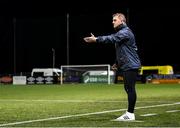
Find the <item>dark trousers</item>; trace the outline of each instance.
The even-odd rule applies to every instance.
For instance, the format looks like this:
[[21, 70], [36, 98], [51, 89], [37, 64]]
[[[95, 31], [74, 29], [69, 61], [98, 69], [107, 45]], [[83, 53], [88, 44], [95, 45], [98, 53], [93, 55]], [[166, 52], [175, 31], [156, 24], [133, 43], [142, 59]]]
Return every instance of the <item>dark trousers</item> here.
[[136, 85], [136, 80], [138, 72], [138, 70], [136, 69], [131, 69], [133, 70], [124, 71], [122, 72], [124, 81], [124, 88], [128, 96], [128, 112], [133, 113], [134, 113], [134, 110], [136, 102], [137, 97], [136, 92], [135, 83]]

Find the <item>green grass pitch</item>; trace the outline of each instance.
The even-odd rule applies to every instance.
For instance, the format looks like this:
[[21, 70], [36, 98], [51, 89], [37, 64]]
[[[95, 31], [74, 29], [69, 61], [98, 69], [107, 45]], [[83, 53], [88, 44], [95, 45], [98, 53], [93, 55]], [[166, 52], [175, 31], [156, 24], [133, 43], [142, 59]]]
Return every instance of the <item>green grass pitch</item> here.
[[[136, 88], [137, 90], [137, 100], [135, 112], [137, 121], [131, 122], [116, 122], [111, 120], [116, 118], [125, 112], [127, 107], [127, 96], [125, 92], [122, 84], [113, 84], [109, 85], [105, 84], [65, 84], [61, 85], [0, 85], [0, 127], [180, 127], [180, 84], [156, 84], [137, 84]], [[145, 116], [148, 114], [156, 114], [151, 116]]]

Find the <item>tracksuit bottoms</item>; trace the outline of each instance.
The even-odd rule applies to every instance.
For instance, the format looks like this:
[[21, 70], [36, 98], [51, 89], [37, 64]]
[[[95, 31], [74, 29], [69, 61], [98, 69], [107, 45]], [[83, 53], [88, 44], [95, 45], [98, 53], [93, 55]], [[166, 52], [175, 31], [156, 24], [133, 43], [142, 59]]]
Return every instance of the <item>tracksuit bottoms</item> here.
[[134, 110], [136, 102], [137, 97], [136, 93], [136, 89], [135, 87], [138, 71], [138, 69], [130, 69], [132, 70], [124, 71], [122, 72], [124, 83], [124, 88], [127, 94], [128, 100], [128, 109], [127, 111], [131, 113], [134, 113]]

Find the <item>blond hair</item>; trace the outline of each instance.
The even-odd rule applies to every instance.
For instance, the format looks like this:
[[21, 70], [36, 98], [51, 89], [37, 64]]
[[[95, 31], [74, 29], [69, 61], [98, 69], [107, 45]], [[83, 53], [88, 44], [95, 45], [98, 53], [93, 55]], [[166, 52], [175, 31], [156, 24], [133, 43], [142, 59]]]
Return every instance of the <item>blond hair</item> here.
[[113, 17], [117, 16], [122, 19], [122, 21], [126, 23], [126, 18], [124, 14], [120, 13], [116, 13], [112, 15]]

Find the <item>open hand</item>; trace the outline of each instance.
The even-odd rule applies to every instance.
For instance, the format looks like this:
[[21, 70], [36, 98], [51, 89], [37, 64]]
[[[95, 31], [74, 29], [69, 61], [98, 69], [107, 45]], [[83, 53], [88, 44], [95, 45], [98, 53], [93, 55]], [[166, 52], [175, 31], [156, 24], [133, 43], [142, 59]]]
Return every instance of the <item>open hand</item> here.
[[85, 37], [84, 40], [85, 42], [90, 43], [95, 43], [97, 38], [91, 33], [91, 36], [89, 37]]

